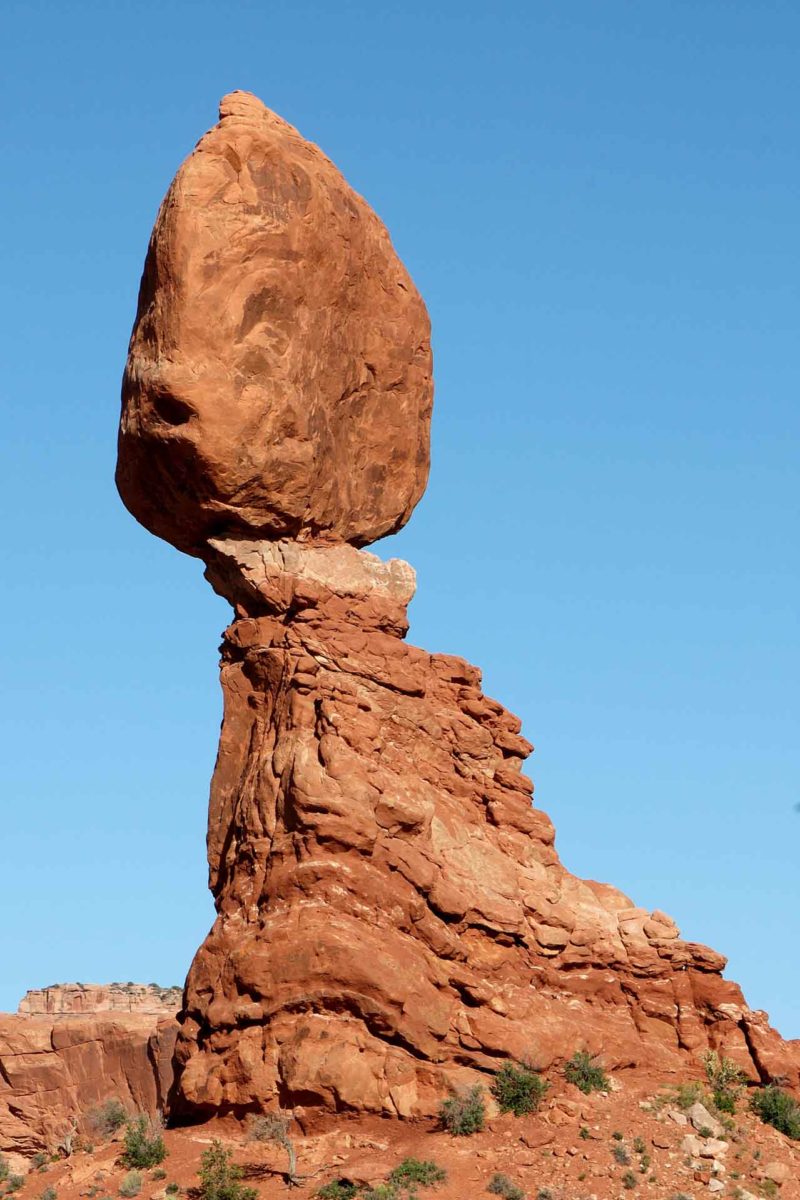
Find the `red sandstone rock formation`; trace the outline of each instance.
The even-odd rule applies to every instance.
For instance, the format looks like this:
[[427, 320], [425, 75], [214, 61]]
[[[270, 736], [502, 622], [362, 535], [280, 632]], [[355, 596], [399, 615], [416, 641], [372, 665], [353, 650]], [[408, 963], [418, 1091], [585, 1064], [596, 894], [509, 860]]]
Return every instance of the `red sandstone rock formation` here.
[[98, 1102], [117, 1096], [130, 1111], [139, 1110], [154, 1114], [164, 1108], [172, 1077], [172, 1061], [177, 1025], [173, 1018], [121, 1013], [114, 1016], [38, 1016], [0, 1014], [0, 1151], [29, 1156], [39, 1150], [54, 1151], [70, 1129], [82, 1128], [87, 1112]]
[[414, 573], [397, 560], [388, 564], [349, 547], [307, 549], [287, 544], [215, 542], [207, 577], [235, 605], [237, 618], [225, 634], [221, 673], [226, 706], [209, 819], [210, 880], [220, 915], [190, 970], [177, 1053], [180, 1070], [178, 1112], [196, 1114], [261, 1107], [274, 1101], [411, 1116], [431, 1113], [449, 1088], [496, 1069], [503, 1059], [532, 1057], [545, 1068], [586, 1046], [612, 1068], [636, 1066], [685, 1074], [709, 1046], [735, 1059], [752, 1079], [797, 1075], [798, 1060], [759, 1013], [749, 1011], [737, 986], [722, 979], [723, 958], [705, 947], [682, 941], [670, 917], [638, 908], [612, 887], [575, 879], [558, 861], [551, 822], [531, 805], [532, 786], [520, 768], [531, 749], [516, 718], [482, 692], [479, 670], [457, 658], [431, 654], [403, 642]]
[[248, 93], [236, 92], [221, 101], [220, 123], [204, 136], [179, 171], [161, 207], [148, 251], [124, 381], [117, 484], [126, 506], [147, 528], [193, 554], [201, 553], [206, 537], [239, 531], [365, 544], [404, 525], [426, 486], [432, 390], [429, 323], [425, 307], [377, 217], [317, 148]]
[[573, 878], [558, 861], [551, 822], [531, 804], [532, 786], [520, 769], [531, 748], [513, 715], [482, 693], [479, 671], [458, 658], [428, 653], [403, 642], [414, 572], [335, 542], [366, 543], [406, 520], [426, 480], [430, 391], [427, 318], [379, 223], [323, 156], [250, 96], [224, 99], [221, 120], [182, 168], [159, 214], [149, 251], [125, 380], [118, 480], [125, 503], [147, 527], [206, 560], [208, 579], [236, 608], [223, 645], [224, 718], [209, 815], [210, 880], [219, 916], [189, 971], [176, 1058], [179, 1071], [174, 1113], [182, 1117], [291, 1104], [411, 1116], [432, 1113], [448, 1088], [494, 1070], [504, 1058], [534, 1058], [543, 1068], [586, 1046], [612, 1068], [644, 1065], [663, 1073], [685, 1072], [710, 1045], [738, 1061], [754, 1080], [780, 1074], [797, 1081], [798, 1058], [721, 974], [725, 959], [703, 946], [683, 942], [671, 918], [636, 907], [614, 888]]
[[94, 1015], [111, 1012], [124, 1012], [175, 1016], [181, 1007], [182, 990], [176, 987], [164, 988], [154, 984], [114, 983], [106, 985], [71, 983], [53, 985], [40, 989], [30, 989], [19, 1003], [18, 1013], [22, 1015], [40, 1015], [61, 1016]]

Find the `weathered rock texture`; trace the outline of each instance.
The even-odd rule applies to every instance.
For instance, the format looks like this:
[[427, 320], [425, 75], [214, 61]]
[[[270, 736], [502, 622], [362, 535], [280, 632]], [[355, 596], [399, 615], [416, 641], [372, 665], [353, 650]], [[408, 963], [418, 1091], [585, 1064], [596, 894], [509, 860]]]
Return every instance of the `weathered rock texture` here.
[[544, 1068], [586, 1045], [614, 1069], [637, 1065], [683, 1073], [709, 1045], [736, 1059], [752, 1078], [797, 1077], [797, 1056], [721, 975], [724, 960], [710, 949], [682, 941], [671, 918], [636, 907], [614, 888], [573, 878], [558, 861], [551, 822], [531, 805], [532, 786], [520, 769], [530, 750], [516, 718], [482, 692], [479, 672], [461, 659], [429, 653], [404, 643], [414, 573], [405, 563], [384, 563], [355, 549], [405, 522], [426, 481], [431, 390], [427, 316], [380, 223], [324, 156], [253, 98], [238, 92], [222, 101], [221, 118], [180, 170], [161, 209], [149, 250], [125, 378], [118, 481], [124, 500], [145, 526], [206, 561], [208, 578], [237, 613], [223, 643], [224, 720], [210, 803], [208, 853], [218, 917], [188, 976], [176, 1055], [175, 1116], [188, 1117], [281, 1104], [414, 1116], [432, 1113], [449, 1087], [495, 1070], [503, 1058], [533, 1058]]
[[189, 974], [177, 1056], [180, 1072], [176, 1108], [183, 1116], [260, 1107], [274, 1101], [411, 1116], [432, 1112], [449, 1087], [496, 1068], [503, 1059], [532, 1057], [544, 1068], [586, 1045], [611, 1068], [638, 1066], [685, 1074], [709, 1046], [735, 1059], [754, 1081], [781, 1074], [796, 1082], [798, 1059], [759, 1013], [749, 1011], [737, 986], [722, 979], [723, 957], [700, 945], [683, 942], [670, 917], [638, 908], [614, 888], [574, 878], [558, 861], [551, 822], [531, 804], [532, 785], [520, 769], [531, 749], [516, 718], [482, 692], [479, 671], [459, 658], [429, 654], [402, 641], [414, 574], [403, 562], [384, 563], [351, 547], [302, 549], [290, 544], [214, 542], [207, 577], [235, 606], [238, 618], [225, 633], [222, 657], [224, 720], [211, 798], [208, 841], [211, 883], [219, 915]]
[[176, 987], [164, 988], [154, 984], [116, 983], [105, 985], [69, 983], [28, 990], [18, 1005], [18, 1013], [24, 1015], [74, 1016], [79, 1015], [94, 1015], [111, 1012], [124, 1012], [175, 1016], [181, 1007], [182, 989]]
[[139, 1110], [154, 1114], [164, 1108], [172, 1078], [172, 1062], [177, 1024], [173, 1017], [121, 1013], [114, 1016], [38, 1016], [0, 1014], [0, 1151], [29, 1156], [39, 1150], [54, 1151], [69, 1131], [83, 1128], [86, 1115], [95, 1104], [117, 1096], [130, 1111]]
[[235, 91], [220, 103], [220, 123], [204, 136], [179, 171], [162, 204], [150, 242], [124, 380], [117, 481], [125, 505], [148, 529], [190, 553], [201, 554], [206, 537], [247, 533], [366, 544], [402, 526], [422, 494], [428, 475], [432, 390], [429, 322], [425, 307], [379, 219], [317, 148], [250, 94]]

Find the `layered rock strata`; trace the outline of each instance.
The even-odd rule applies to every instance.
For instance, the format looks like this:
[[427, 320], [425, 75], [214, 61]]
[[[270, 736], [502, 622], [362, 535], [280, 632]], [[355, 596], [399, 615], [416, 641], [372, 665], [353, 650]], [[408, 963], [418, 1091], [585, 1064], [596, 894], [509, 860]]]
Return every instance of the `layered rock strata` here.
[[114, 983], [106, 985], [69, 983], [28, 990], [17, 1007], [20, 1015], [38, 1015], [61, 1016], [92, 1015], [113, 1012], [123, 1012], [174, 1016], [181, 1007], [182, 989], [175, 987], [163, 988], [154, 984]]
[[431, 1113], [448, 1089], [495, 1070], [505, 1058], [532, 1058], [544, 1068], [586, 1046], [612, 1069], [638, 1066], [685, 1074], [709, 1046], [735, 1059], [753, 1080], [797, 1076], [797, 1060], [760, 1013], [749, 1011], [737, 986], [721, 978], [725, 959], [702, 945], [684, 942], [670, 917], [636, 907], [615, 888], [577, 879], [560, 865], [548, 816], [531, 806], [532, 785], [520, 768], [531, 750], [517, 718], [482, 692], [480, 671], [459, 658], [427, 653], [403, 641], [414, 576], [407, 563], [385, 562], [350, 547], [304, 549], [290, 543], [217, 541], [209, 551], [208, 579], [236, 608], [222, 645], [223, 728], [211, 796], [208, 841], [210, 881], [219, 915], [188, 976], [177, 1054], [179, 1074], [175, 1111], [183, 1116], [258, 1108], [275, 1103], [413, 1116]]

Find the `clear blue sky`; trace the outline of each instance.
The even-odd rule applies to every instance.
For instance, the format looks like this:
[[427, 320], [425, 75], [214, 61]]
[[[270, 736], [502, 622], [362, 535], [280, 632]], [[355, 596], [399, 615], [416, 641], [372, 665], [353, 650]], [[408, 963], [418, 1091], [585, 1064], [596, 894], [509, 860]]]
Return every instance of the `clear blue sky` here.
[[795, 3], [681, 0], [671, 3], [436, 0], [72, 3], [7, 0], [4, 6], [2, 269], [4, 557], [0, 1008], [13, 1008], [25, 988], [64, 979], [180, 982], [212, 918], [204, 865], [205, 810], [221, 715], [215, 649], [228, 613], [192, 561], [140, 529], [120, 505], [113, 484], [119, 384], [147, 239], [158, 204], [179, 162], [214, 119], [221, 93], [248, 88], [323, 147], [382, 216], [429, 305], [435, 336], [437, 390], [431, 486], [406, 532], [379, 548], [408, 558], [419, 571], [411, 638], [427, 648], [459, 653], [484, 667], [486, 689], [520, 714], [537, 750], [530, 764], [538, 803], [554, 817], [562, 859], [576, 873], [613, 882], [642, 904], [671, 912], [687, 935], [730, 955], [730, 974], [788, 1035], [800, 1036], [798, 705], [798, 252], [800, 11]]

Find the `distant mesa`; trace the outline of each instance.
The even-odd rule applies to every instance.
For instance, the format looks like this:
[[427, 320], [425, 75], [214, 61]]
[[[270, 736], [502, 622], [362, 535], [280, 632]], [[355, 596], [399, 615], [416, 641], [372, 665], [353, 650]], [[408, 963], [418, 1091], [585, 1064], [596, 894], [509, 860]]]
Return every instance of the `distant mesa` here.
[[179, 987], [162, 987], [156, 984], [138, 984], [130, 982], [101, 985], [78, 983], [55, 984], [39, 989], [29, 989], [20, 1002], [17, 1010], [19, 1015], [76, 1016], [119, 1012], [174, 1016], [180, 1009], [183, 990]]

